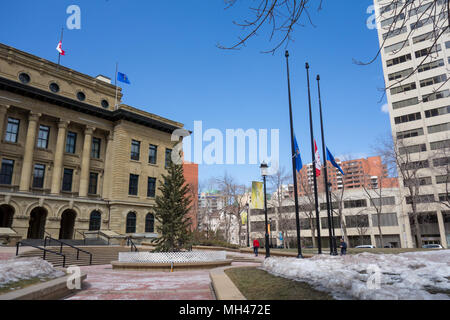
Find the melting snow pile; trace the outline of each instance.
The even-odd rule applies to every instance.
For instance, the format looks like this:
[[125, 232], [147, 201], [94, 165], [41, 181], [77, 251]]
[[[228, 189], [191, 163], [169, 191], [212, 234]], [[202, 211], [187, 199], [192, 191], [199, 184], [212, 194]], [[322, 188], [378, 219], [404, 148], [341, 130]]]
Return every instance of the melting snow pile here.
[[308, 283], [319, 290], [329, 292], [337, 299], [375, 299], [379, 300], [396, 299], [404, 300], [411, 299], [428, 299], [450, 300], [450, 250], [441, 250], [430, 252], [414, 252], [398, 254], [378, 254], [364, 253], [356, 255], [338, 256], [315, 256], [311, 259], [273, 258], [266, 259], [263, 264], [263, 269], [273, 274]]
[[3, 261], [0, 261], [0, 287], [4, 286], [10, 283], [35, 278], [55, 278], [60, 277], [65, 275], [64, 272], [57, 270], [48, 262], [37, 258], [26, 259], [20, 258], [22, 259], [15, 259]]

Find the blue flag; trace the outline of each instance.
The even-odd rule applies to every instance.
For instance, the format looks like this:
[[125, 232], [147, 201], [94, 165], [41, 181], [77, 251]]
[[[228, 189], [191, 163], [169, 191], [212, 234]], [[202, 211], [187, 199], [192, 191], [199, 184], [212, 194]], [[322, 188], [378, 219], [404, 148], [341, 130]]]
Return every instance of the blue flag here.
[[336, 168], [344, 175], [345, 175], [344, 171], [342, 169], [336, 162], [333, 156], [329, 150], [330, 149], [326, 148], [327, 154], [327, 160], [331, 162], [332, 165]]
[[122, 73], [118, 72], [117, 79], [119, 81], [127, 84], [131, 84], [127, 76], [128, 75], [126, 75]]
[[297, 142], [295, 135], [294, 137], [294, 141], [295, 153], [296, 171], [299, 172], [300, 172], [303, 166], [302, 162], [301, 157], [300, 151]]

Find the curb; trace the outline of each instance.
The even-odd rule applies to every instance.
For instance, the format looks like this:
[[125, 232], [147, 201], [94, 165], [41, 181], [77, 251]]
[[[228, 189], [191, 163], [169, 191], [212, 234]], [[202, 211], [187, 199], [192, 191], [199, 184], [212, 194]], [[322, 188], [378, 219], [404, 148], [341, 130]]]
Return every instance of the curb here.
[[[0, 295], [0, 300], [58, 300], [68, 296], [80, 290], [75, 289], [71, 289], [67, 288], [67, 281], [71, 275], [59, 278], [43, 283], [38, 284], [11, 292], [6, 294]], [[87, 274], [83, 273], [81, 276], [81, 283], [87, 278]]]
[[[212, 285], [213, 290], [217, 300], [247, 300], [243, 294], [239, 290], [235, 285], [231, 279], [226, 275], [224, 271], [228, 269], [246, 267], [244, 266], [233, 266], [229, 267], [216, 268], [210, 271], [210, 277]], [[255, 267], [253, 266], [247, 266], [250, 267]]]

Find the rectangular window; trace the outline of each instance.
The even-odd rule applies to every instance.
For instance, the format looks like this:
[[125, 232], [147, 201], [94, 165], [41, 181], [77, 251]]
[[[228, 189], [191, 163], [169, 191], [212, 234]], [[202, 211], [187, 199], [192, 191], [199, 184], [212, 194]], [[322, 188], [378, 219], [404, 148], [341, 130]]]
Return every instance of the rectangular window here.
[[369, 227], [369, 222], [368, 215], [355, 215], [353, 216], [346, 216], [345, 218], [346, 224], [348, 228], [364, 228]]
[[420, 81], [420, 87], [424, 87], [433, 85], [434, 84], [445, 82], [447, 79], [447, 78], [446, 74], [442, 74], [431, 78], [425, 79]]
[[358, 200], [350, 200], [344, 201], [344, 208], [354, 208], [367, 207], [367, 202], [365, 199], [362, 199]]
[[427, 95], [422, 96], [423, 103], [424, 102], [428, 102], [441, 99], [446, 98], [450, 96], [450, 90], [447, 90], [449, 89], [438, 92], [437, 92]]
[[434, 69], [440, 67], [444, 66], [444, 60], [442, 59], [438, 59], [440, 60], [430, 62], [430, 63], [423, 64], [417, 68], [419, 73]]
[[67, 135], [66, 144], [66, 149], [65, 151], [66, 153], [75, 154], [76, 150], [76, 146], [77, 134], [69, 131]]
[[150, 145], [149, 148], [149, 163], [152, 164], [156, 164], [157, 162], [157, 148], [159, 148], [155, 145]]
[[428, 149], [426, 149], [426, 144], [419, 144], [421, 145], [416, 145], [405, 147], [399, 148], [399, 152], [401, 155], [408, 154], [423, 152], [424, 152]]
[[94, 195], [98, 194], [97, 193], [98, 177], [98, 173], [95, 173], [91, 172], [90, 175], [89, 180], [89, 184], [88, 193]]
[[393, 66], [399, 64], [404, 63], [408, 61], [412, 60], [412, 58], [411, 54], [406, 54], [386, 61], [387, 67]]
[[69, 192], [73, 191], [72, 190], [73, 173], [74, 171], [73, 169], [69, 169], [65, 168], [64, 171], [62, 187], [62, 191]]
[[419, 111], [418, 113], [414, 113], [397, 117], [394, 118], [395, 124], [399, 124], [413, 121], [420, 120], [421, 118], [421, 114]]
[[445, 140], [441, 141], [431, 142], [430, 145], [431, 150], [439, 150], [443, 149], [450, 148], [450, 140]]
[[389, 80], [392, 81], [407, 77], [411, 75], [413, 73], [414, 69], [413, 68], [409, 68], [398, 72], [393, 73], [388, 75]]
[[413, 42], [414, 44], [419, 43], [424, 41], [433, 39], [434, 37], [434, 31], [430, 32], [417, 36], [413, 38]]
[[406, 163], [402, 163], [401, 166], [402, 170], [416, 170], [425, 168], [429, 168], [430, 165], [428, 160], [423, 160], [421, 161], [417, 161]]
[[91, 158], [96, 159], [100, 159], [101, 141], [101, 139], [99, 138], [94, 138], [96, 137], [92, 138], [92, 139]]
[[5, 141], [8, 142], [13, 143], [17, 143], [18, 138], [18, 134], [19, 130], [20, 120], [12, 118], [8, 118], [8, 121], [6, 130]]
[[442, 175], [440, 176], [436, 176], [436, 184], [448, 184], [446, 183], [450, 182], [450, 175]]
[[165, 156], [165, 166], [167, 169], [170, 165], [172, 161], [171, 157], [172, 153], [172, 149], [166, 149]]
[[433, 162], [433, 166], [436, 167], [447, 166], [450, 162], [450, 158], [448, 157], [444, 157], [442, 158], [434, 159]]
[[389, 31], [383, 34], [383, 39], [385, 40], [402, 34], [407, 32], [407, 28], [405, 25], [404, 27], [395, 29], [396, 30]]
[[48, 144], [49, 138], [50, 127], [46, 126], [40, 125], [39, 130], [37, 144], [37, 148], [46, 149], [48, 148]]
[[[398, 221], [397, 214], [395, 213], [383, 213], [381, 214], [380, 215], [380, 224], [382, 227], [397, 226], [398, 226]], [[376, 227], [378, 227], [378, 216], [375, 214], [373, 214], [372, 217], [373, 226]]]
[[431, 134], [440, 132], [449, 131], [450, 129], [450, 123], [445, 123], [441, 124], [432, 126], [428, 126], [428, 133]]
[[430, 185], [432, 184], [432, 180], [431, 177], [419, 177], [421, 178], [417, 178], [405, 180], [403, 181], [405, 187], [414, 186], [421, 186]]
[[450, 113], [450, 106], [445, 106], [447, 107], [444, 107], [428, 110], [425, 111], [426, 118], [436, 117], [437, 116], [444, 115]]
[[391, 52], [396, 53], [402, 49], [408, 47], [409, 47], [409, 39], [402, 41], [398, 43], [385, 47], [384, 51], [385, 51], [386, 54], [391, 53]]
[[149, 177], [148, 180], [148, 189], [147, 196], [151, 198], [154, 198], [156, 195], [156, 178], [153, 178]]
[[139, 161], [140, 157], [140, 142], [135, 140], [132, 140], [131, 151], [131, 160]]
[[414, 82], [407, 84], [392, 88], [390, 90], [391, 95], [393, 95], [409, 91], [416, 89], [416, 83]]
[[[395, 205], [395, 197], [382, 197], [381, 200], [381, 206], [390, 205]], [[380, 198], [375, 198], [369, 201], [371, 206], [379, 207], [380, 205]]]
[[408, 204], [412, 204], [413, 202], [417, 204], [420, 203], [430, 203], [435, 202], [435, 196], [432, 194], [428, 194], [430, 195], [420, 195], [412, 197], [410, 196], [406, 197], [406, 203]]
[[14, 166], [14, 162], [13, 160], [3, 159], [0, 174], [0, 185], [11, 185], [12, 183], [12, 179]]
[[424, 132], [423, 128], [416, 128], [418, 129], [409, 130], [397, 133], [397, 139], [400, 139], [398, 140], [414, 137], [421, 136], [425, 133]]
[[129, 189], [129, 195], [137, 196], [138, 194], [138, 189], [139, 177], [138, 175], [130, 174]]
[[415, 52], [415, 56], [416, 58], [425, 57], [437, 52], [441, 51], [441, 46], [438, 44], [431, 47], [422, 49]]
[[391, 28], [390, 27], [393, 23], [401, 25], [403, 23], [399, 21], [403, 20], [405, 18], [405, 14], [403, 13], [401, 13], [396, 16], [386, 19], [382, 21], [381, 22], [381, 27], [387, 29]]
[[39, 164], [35, 164], [34, 168], [33, 179], [33, 188], [38, 188], [40, 189], [44, 188], [45, 169], [45, 165]]
[[397, 109], [402, 108], [413, 105], [417, 105], [419, 102], [418, 98], [417, 97], [413, 97], [415, 98], [412, 98], [396, 102], [395, 101], [392, 105], [394, 110]]

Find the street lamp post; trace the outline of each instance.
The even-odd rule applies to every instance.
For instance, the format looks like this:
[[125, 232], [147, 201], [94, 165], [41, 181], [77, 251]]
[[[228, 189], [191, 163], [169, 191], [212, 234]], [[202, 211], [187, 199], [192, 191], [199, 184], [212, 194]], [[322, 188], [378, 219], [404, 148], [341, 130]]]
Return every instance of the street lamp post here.
[[247, 214], [247, 247], [250, 247], [249, 228], [249, 217], [250, 219], [249, 210], [249, 205], [247, 202], [246, 206]]
[[265, 242], [266, 258], [270, 258], [269, 236], [268, 231], [268, 226], [267, 207], [266, 186], [266, 177], [268, 174], [268, 166], [267, 164], [263, 162], [260, 167], [261, 171], [261, 174], [263, 178], [264, 190], [264, 203], [265, 223]]
[[273, 248], [272, 232], [272, 218], [269, 218], [269, 234], [270, 244], [270, 248]]

